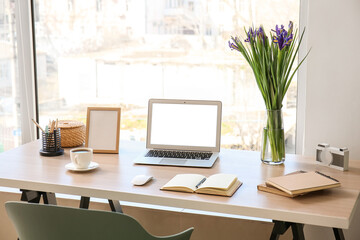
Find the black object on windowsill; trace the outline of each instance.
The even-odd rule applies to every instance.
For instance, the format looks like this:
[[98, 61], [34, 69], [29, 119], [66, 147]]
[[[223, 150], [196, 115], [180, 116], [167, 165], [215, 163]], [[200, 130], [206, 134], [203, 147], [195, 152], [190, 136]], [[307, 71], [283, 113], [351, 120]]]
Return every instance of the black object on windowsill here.
[[50, 133], [42, 132], [42, 149], [40, 149], [40, 155], [45, 156], [57, 156], [62, 155], [64, 154], [64, 150], [61, 147], [61, 133], [60, 128], [59, 128]]

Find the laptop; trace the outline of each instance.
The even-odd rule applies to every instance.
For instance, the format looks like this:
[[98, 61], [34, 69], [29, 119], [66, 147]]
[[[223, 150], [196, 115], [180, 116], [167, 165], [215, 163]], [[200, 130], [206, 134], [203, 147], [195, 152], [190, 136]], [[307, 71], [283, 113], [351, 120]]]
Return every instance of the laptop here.
[[189, 100], [159, 99], [150, 99], [148, 103], [147, 133], [146, 144], [147, 151], [133, 161], [136, 164], [167, 165], [176, 166], [199, 167], [212, 167], [218, 157], [220, 150], [221, 122], [222, 106], [221, 101]]

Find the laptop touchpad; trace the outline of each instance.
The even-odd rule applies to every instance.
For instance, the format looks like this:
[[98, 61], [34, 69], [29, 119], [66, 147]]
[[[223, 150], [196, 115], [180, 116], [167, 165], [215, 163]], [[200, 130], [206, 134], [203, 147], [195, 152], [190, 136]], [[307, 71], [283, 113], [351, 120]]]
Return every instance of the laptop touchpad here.
[[160, 162], [160, 164], [178, 165], [183, 165], [188, 161], [186, 160], [174, 159], [170, 158], [163, 158]]

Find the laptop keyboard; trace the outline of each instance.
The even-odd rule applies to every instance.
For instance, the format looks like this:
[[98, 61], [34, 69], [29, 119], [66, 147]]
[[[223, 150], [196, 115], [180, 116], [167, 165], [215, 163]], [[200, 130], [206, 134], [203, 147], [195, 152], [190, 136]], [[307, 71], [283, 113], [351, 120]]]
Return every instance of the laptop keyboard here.
[[159, 157], [164, 158], [162, 157], [171, 158], [191, 159], [200, 160], [209, 160], [212, 154], [213, 153], [205, 152], [199, 152], [179, 151], [173, 151], [155, 150], [150, 150], [146, 155], [145, 157]]

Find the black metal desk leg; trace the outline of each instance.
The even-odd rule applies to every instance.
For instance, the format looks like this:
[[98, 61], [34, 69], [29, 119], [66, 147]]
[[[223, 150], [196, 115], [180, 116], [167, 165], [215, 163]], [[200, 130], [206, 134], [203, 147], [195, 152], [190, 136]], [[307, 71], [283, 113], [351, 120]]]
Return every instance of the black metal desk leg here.
[[278, 240], [280, 235], [284, 234], [290, 226], [292, 224], [282, 221], [273, 220], [274, 224], [274, 225], [270, 238], [270, 240]]
[[108, 199], [110, 207], [113, 212], [116, 212], [123, 213], [122, 208], [119, 201], [117, 200], [112, 200]]
[[38, 203], [40, 202], [41, 194], [40, 192], [29, 190], [19, 189], [22, 191], [21, 200], [21, 201], [25, 201], [31, 203]]
[[44, 202], [44, 204], [58, 205], [57, 204], [56, 197], [55, 193], [45, 192], [42, 193], [42, 194]]
[[[110, 200], [109, 198], [109, 204], [112, 211], [115, 212], [123, 213], [122, 208], [119, 201], [115, 200]], [[87, 197], [81, 196], [80, 205], [79, 207], [84, 209], [88, 209], [89, 208], [90, 198], [91, 197]]]
[[25, 201], [31, 203], [40, 203], [41, 197], [42, 195], [44, 203], [44, 204], [48, 204], [57, 205], [57, 203], [55, 193], [45, 192], [36, 191], [30, 190], [20, 189], [21, 192], [22, 190], [21, 201]]
[[338, 228], [333, 228], [333, 230], [335, 237], [336, 240], [345, 240], [344, 233], [343, 235], [343, 230]]
[[81, 196], [80, 205], [79, 207], [84, 209], [88, 209], [89, 208], [90, 198], [91, 197], [87, 197]]
[[304, 225], [302, 224], [290, 222], [288, 222], [273, 220], [274, 224], [273, 230], [270, 237], [270, 240], [278, 240], [280, 235], [284, 234], [288, 229], [290, 227], [291, 227], [294, 240], [305, 240], [304, 235], [303, 229]]
[[302, 224], [296, 223], [292, 223], [291, 225], [293, 236], [293, 240], [305, 240], [303, 229], [304, 225]]

